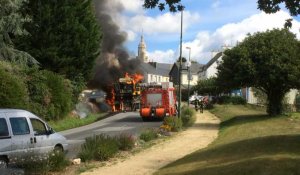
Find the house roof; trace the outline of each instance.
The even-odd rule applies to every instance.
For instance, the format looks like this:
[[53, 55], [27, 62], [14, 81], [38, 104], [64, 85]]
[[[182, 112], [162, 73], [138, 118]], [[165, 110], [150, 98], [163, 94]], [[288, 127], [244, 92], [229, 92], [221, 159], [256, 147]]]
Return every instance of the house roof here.
[[221, 52], [217, 53], [204, 67], [204, 71], [205, 70], [208, 68], [222, 56], [223, 52]]
[[157, 75], [165, 76], [168, 77], [169, 75], [169, 73], [172, 67], [172, 64], [161, 63], [153, 62], [148, 63], [142, 62], [141, 64], [141, 68], [144, 73], [152, 74]]
[[[199, 70], [205, 65], [201, 64], [197, 63], [199, 62], [192, 62], [191, 65], [190, 70], [192, 75], [193, 74], [198, 74]], [[183, 68], [182, 72], [187, 72], [187, 68], [185, 64], [183, 62], [182, 66], [182, 70]], [[172, 68], [172, 70], [174, 66], [179, 67], [179, 62], [178, 62], [174, 63], [174, 64]]]

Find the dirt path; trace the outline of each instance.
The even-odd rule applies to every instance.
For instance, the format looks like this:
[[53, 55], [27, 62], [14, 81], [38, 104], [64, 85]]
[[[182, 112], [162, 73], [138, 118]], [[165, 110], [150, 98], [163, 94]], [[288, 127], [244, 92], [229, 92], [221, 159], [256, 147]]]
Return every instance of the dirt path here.
[[219, 125], [219, 120], [212, 114], [206, 111], [202, 114], [198, 113], [196, 122], [193, 127], [191, 127], [185, 131], [182, 132], [170, 139], [166, 141], [153, 146], [150, 148], [130, 157], [124, 161], [108, 166], [100, 167], [89, 172], [86, 172], [81, 175], [108, 175], [106, 174], [115, 175], [146, 175], [153, 174], [155, 171], [164, 166], [195, 151], [205, 147], [210, 143], [217, 137]]

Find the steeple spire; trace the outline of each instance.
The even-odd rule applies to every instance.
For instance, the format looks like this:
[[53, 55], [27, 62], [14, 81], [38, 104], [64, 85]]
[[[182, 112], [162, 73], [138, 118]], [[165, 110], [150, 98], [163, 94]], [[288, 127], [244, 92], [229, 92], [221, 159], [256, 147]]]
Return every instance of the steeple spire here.
[[143, 62], [148, 62], [148, 58], [146, 54], [146, 45], [144, 41], [143, 33], [142, 33], [140, 42], [138, 46], [138, 57], [137, 55], [138, 59], [139, 59]]

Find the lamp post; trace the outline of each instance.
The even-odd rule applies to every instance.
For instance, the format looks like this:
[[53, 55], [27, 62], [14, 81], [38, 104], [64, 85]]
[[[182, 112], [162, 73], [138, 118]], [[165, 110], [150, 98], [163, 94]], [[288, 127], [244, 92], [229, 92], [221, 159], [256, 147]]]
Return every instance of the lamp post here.
[[191, 47], [187, 47], [185, 48], [189, 50], [189, 59], [187, 63], [188, 75], [188, 108], [190, 104], [189, 96], [190, 98], [190, 84], [191, 76], [190, 71], [191, 63], [190, 59], [191, 55]]
[[182, 63], [182, 38], [183, 22], [183, 8], [181, 11], [181, 24], [180, 39], [180, 48], [179, 63], [179, 78], [178, 76], [179, 80], [179, 93], [178, 108], [178, 116], [180, 119], [181, 115], [181, 79]]

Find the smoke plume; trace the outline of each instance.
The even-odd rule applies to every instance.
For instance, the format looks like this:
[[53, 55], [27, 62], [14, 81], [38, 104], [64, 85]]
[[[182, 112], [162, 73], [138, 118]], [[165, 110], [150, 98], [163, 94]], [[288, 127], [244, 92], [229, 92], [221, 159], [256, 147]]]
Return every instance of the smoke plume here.
[[112, 17], [116, 16], [122, 12], [123, 8], [122, 4], [115, 0], [94, 0], [95, 7], [96, 11], [96, 15], [100, 25], [103, 35], [101, 47], [101, 52], [99, 58], [97, 58], [92, 81], [90, 82], [90, 86], [94, 88], [100, 88], [105, 90], [105, 88], [118, 80], [119, 78], [124, 76], [125, 72], [132, 73], [141, 72], [137, 70], [139, 63], [138, 59], [129, 59], [129, 55], [127, 51], [123, 46], [123, 44], [126, 40], [127, 34], [121, 31], [118, 25], [114, 22]]

